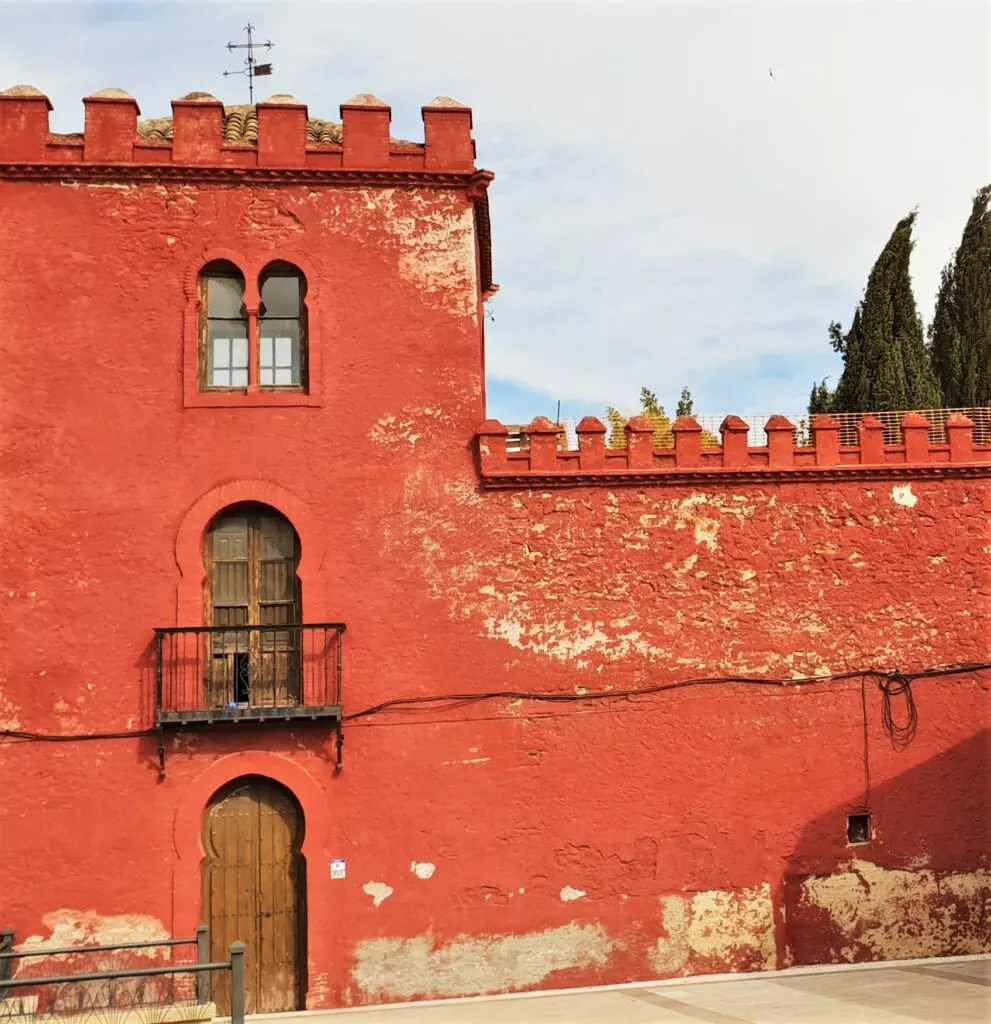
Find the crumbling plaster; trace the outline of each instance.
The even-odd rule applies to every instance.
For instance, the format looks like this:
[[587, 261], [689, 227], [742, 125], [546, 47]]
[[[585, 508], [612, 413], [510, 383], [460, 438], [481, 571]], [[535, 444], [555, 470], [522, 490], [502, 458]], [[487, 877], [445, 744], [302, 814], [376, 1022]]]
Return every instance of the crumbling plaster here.
[[[678, 482], [481, 491], [471, 438], [485, 411], [471, 205], [457, 189], [137, 184], [108, 188], [3, 181], [10, 199], [0, 258], [9, 273], [0, 306], [5, 325], [0, 437], [18, 439], [3, 450], [1, 576], [6, 582], [2, 718], [20, 729], [80, 733], [148, 729], [154, 723], [154, 627], [196, 624], [206, 506], [220, 493], [282, 505], [301, 535], [304, 618], [346, 622], [343, 702], [350, 713], [399, 697], [546, 691], [583, 697], [693, 677], [743, 673], [791, 678], [869, 665], [907, 669], [988, 658], [991, 549], [987, 482], [953, 473], [888, 482], [858, 478], [684, 485]], [[333, 736], [320, 725], [176, 733], [166, 737], [166, 777], [161, 777], [156, 735], [68, 744], [5, 743], [0, 775], [5, 801], [0, 889], [17, 934], [84, 941], [103, 935], [188, 934], [198, 921], [201, 811], [217, 788], [244, 772], [282, 779], [305, 808], [308, 903], [307, 1007], [636, 980], [664, 975], [971, 950], [986, 941], [977, 909], [986, 898], [987, 690], [970, 674], [915, 685], [921, 727], [913, 744], [896, 752], [883, 732], [879, 691], [866, 690], [874, 838], [852, 868], [845, 816], [863, 805], [865, 732], [859, 681], [772, 690], [719, 685], [632, 699], [537, 705], [516, 697], [385, 712], [346, 723], [343, 772], [335, 774]], [[180, 334], [190, 266], [218, 247], [263, 266], [267, 254], [300, 252], [320, 282], [319, 344], [325, 363], [323, 405], [311, 408], [183, 408]], [[346, 878], [330, 879], [330, 858], [347, 860]], [[161, 343], [134, 343], [144, 323]]]

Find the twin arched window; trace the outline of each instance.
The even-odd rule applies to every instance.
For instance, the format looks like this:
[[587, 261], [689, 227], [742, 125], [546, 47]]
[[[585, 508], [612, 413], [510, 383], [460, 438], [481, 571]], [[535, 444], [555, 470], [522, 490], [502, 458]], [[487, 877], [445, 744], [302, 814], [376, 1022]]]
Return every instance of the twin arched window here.
[[306, 281], [297, 267], [281, 261], [271, 263], [262, 271], [259, 281], [259, 306], [251, 308], [245, 305], [245, 277], [233, 263], [218, 260], [207, 265], [201, 273], [201, 390], [307, 390]]

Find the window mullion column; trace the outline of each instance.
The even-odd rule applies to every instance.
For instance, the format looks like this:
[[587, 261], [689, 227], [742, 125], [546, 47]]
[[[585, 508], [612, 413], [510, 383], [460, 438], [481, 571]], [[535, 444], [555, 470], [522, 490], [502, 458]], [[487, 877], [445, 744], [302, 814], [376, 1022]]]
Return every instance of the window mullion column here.
[[259, 345], [258, 312], [257, 308], [251, 308], [247, 309], [248, 321], [248, 393], [259, 391]]

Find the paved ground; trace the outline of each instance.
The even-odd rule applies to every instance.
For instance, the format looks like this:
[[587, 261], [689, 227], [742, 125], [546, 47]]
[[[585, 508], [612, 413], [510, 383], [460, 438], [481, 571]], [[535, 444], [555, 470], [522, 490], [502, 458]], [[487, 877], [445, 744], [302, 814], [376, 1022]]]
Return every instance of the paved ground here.
[[307, 1024], [325, 1020], [327, 1024], [467, 1024], [702, 1024], [953, 1024], [989, 1024], [991, 1020], [991, 957], [974, 960], [929, 960], [886, 966], [806, 973], [790, 971], [711, 982], [597, 990], [574, 993], [440, 1003], [306, 1014]]

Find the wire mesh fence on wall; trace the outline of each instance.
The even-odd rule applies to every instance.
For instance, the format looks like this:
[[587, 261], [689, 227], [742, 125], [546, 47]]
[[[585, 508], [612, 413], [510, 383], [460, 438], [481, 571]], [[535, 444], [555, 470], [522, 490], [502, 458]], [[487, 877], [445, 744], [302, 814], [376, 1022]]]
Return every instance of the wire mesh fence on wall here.
[[[991, 407], [977, 408], [904, 410], [867, 413], [836, 413], [831, 415], [840, 425], [839, 439], [842, 446], [853, 446], [859, 444], [858, 427], [864, 416], [873, 416], [884, 424], [884, 440], [886, 444], [903, 444], [901, 421], [910, 412], [924, 416], [930, 424], [929, 439], [931, 444], [947, 444], [946, 421], [953, 412], [965, 415], [974, 423], [974, 444], [991, 444]], [[639, 411], [625, 414], [607, 415], [603, 420], [608, 429], [607, 447], [618, 450], [626, 447], [625, 425], [632, 416], [643, 416]], [[702, 428], [701, 441], [703, 447], [719, 447], [723, 443], [719, 427], [726, 417], [719, 415], [699, 415], [694, 417]], [[801, 414], [786, 417], [795, 425], [794, 441], [797, 448], [814, 445], [813, 424], [818, 417]], [[749, 447], [760, 447], [766, 444], [765, 426], [771, 418], [771, 414], [749, 414], [741, 417], [749, 426], [748, 443]], [[663, 449], [674, 447], [673, 420], [667, 417], [647, 416], [655, 424], [654, 447]], [[577, 426], [580, 420], [572, 418], [561, 418], [557, 422], [561, 429], [561, 447], [570, 450], [578, 450]], [[508, 451], [526, 450], [530, 446], [526, 424], [508, 425]]]

